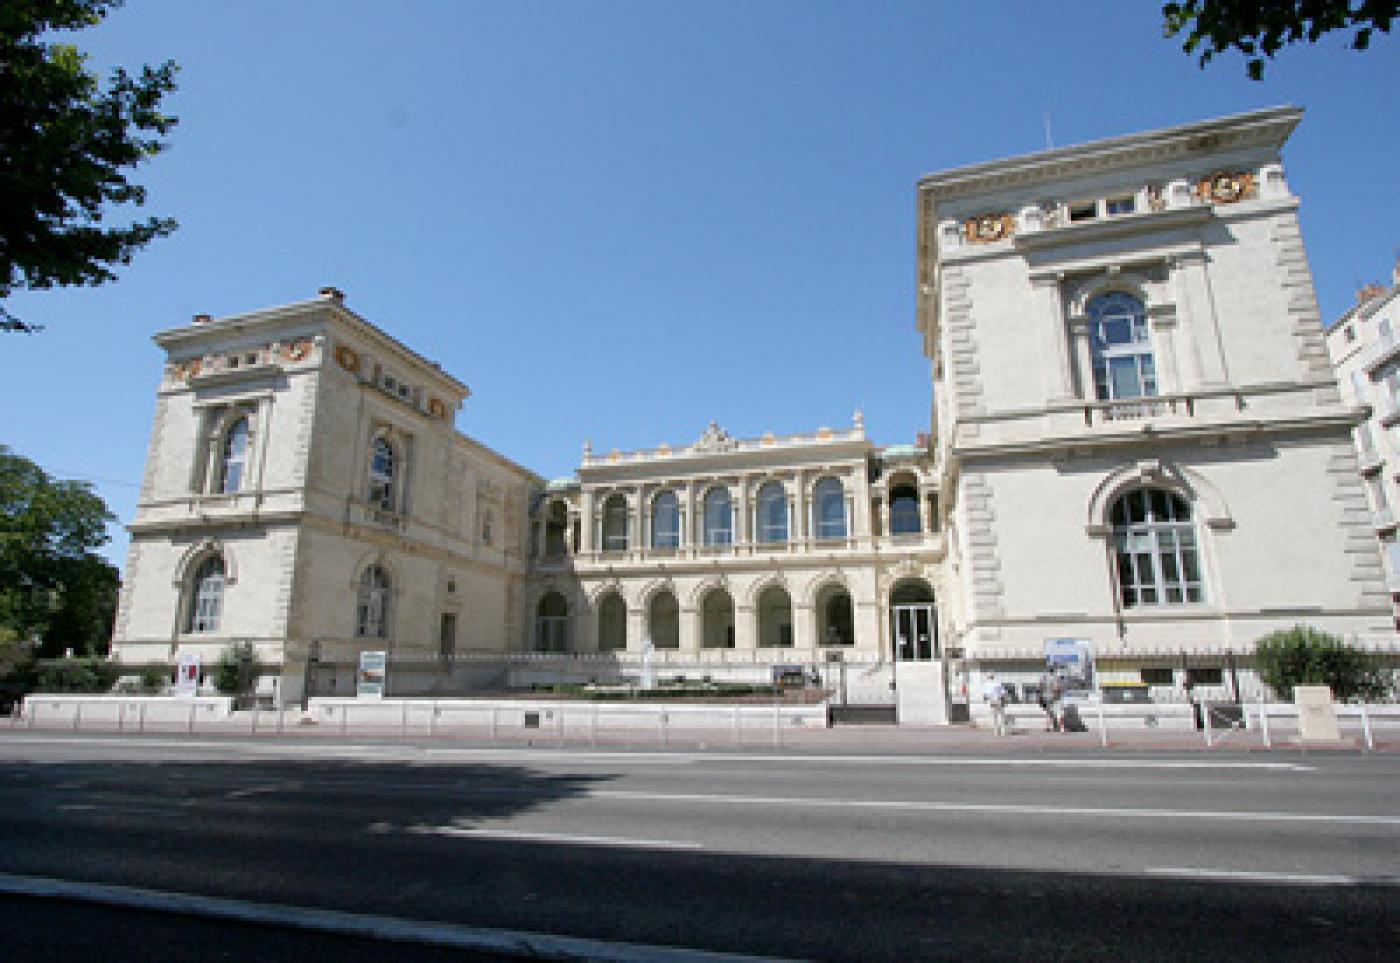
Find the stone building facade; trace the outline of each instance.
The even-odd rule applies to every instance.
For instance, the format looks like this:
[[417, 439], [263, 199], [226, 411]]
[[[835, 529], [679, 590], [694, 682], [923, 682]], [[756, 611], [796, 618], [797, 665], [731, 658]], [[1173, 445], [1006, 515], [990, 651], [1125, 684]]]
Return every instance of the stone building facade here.
[[167, 356], [113, 649], [122, 662], [170, 661], [191, 648], [211, 659], [233, 639], [251, 639], [280, 671], [283, 698], [296, 698], [314, 658], [352, 659], [365, 649], [451, 661], [481, 655], [529, 660], [545, 676], [642, 661], [714, 671], [860, 663], [908, 720], [938, 722], [989, 671], [1017, 687], [1038, 681], [1048, 640], [1072, 638], [1093, 648], [1102, 679], [1178, 692], [1190, 682], [1228, 689], [1221, 672], [1267, 631], [1300, 622], [1393, 648], [1390, 598], [1350, 434], [1363, 415], [1334, 381], [1281, 151], [1301, 112], [1279, 108], [942, 172], [919, 182], [918, 325], [933, 372], [934, 425], [920, 445], [875, 446], [858, 412], [851, 428], [738, 440], [713, 424], [692, 444], [585, 456], [572, 477], [548, 482], [453, 429], [467, 387], [349, 310], [334, 289], [308, 302], [180, 327], [155, 337]]

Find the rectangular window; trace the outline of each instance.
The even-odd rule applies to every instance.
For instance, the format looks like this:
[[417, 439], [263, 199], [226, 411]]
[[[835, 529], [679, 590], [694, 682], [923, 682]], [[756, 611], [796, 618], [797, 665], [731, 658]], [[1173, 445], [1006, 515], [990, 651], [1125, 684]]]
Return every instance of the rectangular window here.
[[1074, 203], [1069, 205], [1069, 219], [1071, 223], [1085, 221], [1097, 218], [1097, 204], [1093, 201]]
[[1133, 213], [1135, 209], [1135, 198], [1130, 195], [1128, 196], [1110, 198], [1105, 201], [1105, 211], [1108, 216], [1113, 216]]
[[1169, 686], [1173, 685], [1173, 670], [1169, 668], [1144, 668], [1140, 670], [1140, 681], [1148, 685]]
[[1217, 686], [1222, 684], [1222, 670], [1218, 668], [1187, 668], [1187, 684], [1191, 686]]

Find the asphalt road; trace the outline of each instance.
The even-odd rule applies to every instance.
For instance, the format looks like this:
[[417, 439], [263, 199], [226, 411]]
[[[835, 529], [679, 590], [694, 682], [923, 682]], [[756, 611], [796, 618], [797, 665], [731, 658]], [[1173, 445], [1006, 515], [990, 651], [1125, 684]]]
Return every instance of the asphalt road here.
[[[1264, 958], [1394, 959], [1400, 942], [1400, 757], [1344, 754], [1274, 757], [1101, 753], [879, 758], [788, 753], [616, 753], [398, 745], [301, 745], [179, 739], [77, 738], [16, 734], [0, 738], [0, 873], [138, 887], [239, 901], [722, 952], [822, 959], [1021, 958]], [[148, 914], [65, 905], [73, 920], [95, 913], [130, 917], [129, 924], [46, 928], [53, 901], [4, 899], [0, 911], [36, 958], [71, 958], [73, 946], [46, 957], [45, 932], [70, 942], [91, 930], [96, 950], [153, 930]], [[266, 937], [227, 925], [205, 944]], [[437, 952], [395, 943], [384, 951], [393, 959]], [[329, 937], [288, 933], [288, 949]], [[172, 920], [153, 931], [170, 934], [199, 923]]]

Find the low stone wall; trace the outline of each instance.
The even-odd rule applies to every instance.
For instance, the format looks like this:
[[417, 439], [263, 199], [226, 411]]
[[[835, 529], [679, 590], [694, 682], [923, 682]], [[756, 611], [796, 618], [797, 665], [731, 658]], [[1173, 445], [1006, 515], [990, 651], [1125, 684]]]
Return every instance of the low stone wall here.
[[[1196, 731], [1196, 710], [1188, 703], [1113, 704], [1100, 705], [1096, 702], [1075, 702], [1080, 718], [1089, 731], [1099, 731], [1101, 717], [1104, 726], [1112, 732], [1139, 730]], [[1261, 728], [1261, 711], [1267, 713], [1269, 725], [1287, 733], [1297, 729], [1297, 707], [1291, 703], [1242, 703], [1245, 729]], [[1014, 704], [1007, 706], [1007, 725], [1014, 729], [1030, 730], [1043, 729], [1047, 721], [1046, 713], [1037, 705]], [[1373, 728], [1391, 730], [1400, 728], [1400, 704], [1385, 703], [1365, 705], [1365, 719]], [[1363, 706], [1351, 704], [1335, 704], [1339, 724], [1349, 732], [1359, 732], [1363, 726]], [[991, 707], [981, 701], [970, 706], [972, 723], [984, 727], [992, 727]], [[1213, 728], [1226, 729], [1217, 712], [1213, 719]], [[1211, 702], [1211, 708], [1234, 707], [1233, 703]]]
[[187, 725], [229, 718], [233, 710], [233, 698], [229, 696], [197, 696], [191, 697], [90, 694], [61, 694], [31, 693], [24, 698], [21, 716], [27, 725], [48, 726], [71, 724], [73, 728], [104, 724], [119, 729], [138, 729], [146, 724], [163, 726]]

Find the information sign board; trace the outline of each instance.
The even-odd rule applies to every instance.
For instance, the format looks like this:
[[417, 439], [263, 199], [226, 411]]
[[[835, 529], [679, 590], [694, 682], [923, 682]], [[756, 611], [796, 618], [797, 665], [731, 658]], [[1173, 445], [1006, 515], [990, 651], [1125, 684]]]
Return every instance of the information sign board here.
[[356, 694], [358, 699], [382, 699], [384, 694], [387, 657], [386, 651], [361, 651], [357, 679]]

